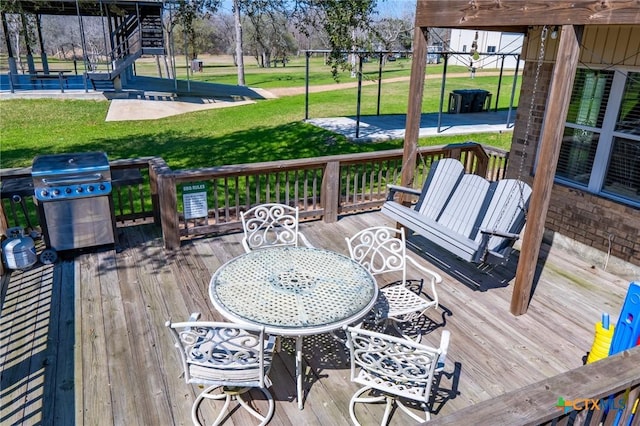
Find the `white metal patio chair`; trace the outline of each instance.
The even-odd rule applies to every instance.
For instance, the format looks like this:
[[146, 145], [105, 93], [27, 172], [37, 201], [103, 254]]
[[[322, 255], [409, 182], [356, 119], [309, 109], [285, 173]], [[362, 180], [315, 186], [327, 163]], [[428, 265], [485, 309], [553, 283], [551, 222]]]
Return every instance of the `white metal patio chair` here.
[[[441, 334], [440, 348], [434, 348], [415, 342], [410, 339], [402, 338], [362, 329], [358, 327], [346, 327], [347, 345], [350, 353], [351, 381], [363, 385], [351, 398], [349, 408], [351, 419], [355, 425], [360, 425], [356, 417], [356, 404], [361, 403], [368, 404], [385, 402], [386, 408], [380, 425], [386, 425], [395, 405], [414, 420], [421, 423], [430, 420], [430, 403], [435, 373], [443, 370], [451, 333], [445, 329]], [[405, 400], [415, 401], [424, 412], [424, 417], [419, 416], [408, 407], [412, 404]]]
[[297, 246], [301, 243], [308, 247], [313, 247], [306, 238], [299, 230], [299, 211], [298, 207], [292, 207], [284, 204], [274, 203], [268, 203], [255, 206], [244, 212], [241, 212], [241, 219], [244, 232], [242, 243], [246, 253], [253, 250], [266, 247], [292, 245]]
[[[213, 424], [218, 426], [228, 414], [227, 410], [231, 402], [235, 400], [263, 425], [267, 424], [272, 418], [275, 406], [273, 398], [268, 389], [272, 384], [268, 376], [272, 361], [275, 342], [274, 336], [265, 336], [264, 328], [251, 325], [217, 322], [197, 321], [200, 313], [193, 313], [187, 322], [175, 322], [167, 321], [166, 325], [170, 330], [181, 359], [186, 383], [203, 385], [207, 387], [198, 395], [192, 407], [191, 416], [194, 425], [201, 425], [198, 415], [199, 406], [204, 399], [224, 400], [224, 405]], [[264, 414], [255, 409], [241, 396], [253, 388], [261, 390], [269, 406]]]
[[[376, 322], [385, 322], [394, 326], [398, 332], [406, 336], [399, 328], [400, 323], [410, 322], [423, 315], [429, 308], [438, 308], [438, 298], [435, 284], [442, 282], [441, 276], [435, 272], [423, 266], [406, 254], [406, 242], [403, 228], [399, 229], [383, 226], [378, 226], [363, 229], [350, 238], [346, 238], [351, 258], [358, 262], [368, 269], [377, 279], [379, 275], [395, 272], [401, 272], [401, 281], [384, 287], [380, 289], [378, 300], [374, 308]], [[431, 300], [411, 290], [407, 285], [407, 261], [418, 269], [425, 275], [424, 279], [430, 284], [431, 294]], [[421, 338], [421, 332], [414, 339], [419, 342]]]

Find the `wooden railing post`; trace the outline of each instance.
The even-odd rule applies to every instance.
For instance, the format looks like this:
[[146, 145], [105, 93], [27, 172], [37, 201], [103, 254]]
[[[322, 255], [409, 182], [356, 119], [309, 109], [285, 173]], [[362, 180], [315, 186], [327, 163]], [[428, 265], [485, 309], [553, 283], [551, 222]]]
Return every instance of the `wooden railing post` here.
[[160, 225], [161, 221], [159, 197], [158, 188], [158, 169], [161, 168], [168, 167], [162, 158], [154, 158], [149, 161], [149, 182], [153, 216], [153, 220], [156, 225]]
[[477, 145], [473, 150], [474, 155], [477, 160], [475, 174], [482, 177], [487, 178], [487, 172], [489, 160], [489, 156], [481, 145]]
[[152, 173], [156, 175], [156, 179], [158, 199], [158, 205], [160, 210], [161, 224], [165, 249], [173, 249], [180, 248], [179, 222], [177, 206], [177, 199], [176, 182], [175, 175], [162, 159], [161, 161], [153, 161], [149, 169], [154, 169]]
[[0, 235], [2, 235], [6, 234], [6, 232], [9, 226], [8, 227], [8, 222], [4, 209], [4, 205], [5, 204], [0, 201]]
[[[5, 235], [8, 228], [8, 223], [4, 209], [4, 204], [1, 199], [0, 202], [0, 235]], [[4, 266], [2, 261], [0, 261], [0, 275], [4, 274]]]
[[339, 161], [329, 161], [326, 165], [323, 175], [321, 191], [321, 200], [324, 211], [324, 222], [329, 223], [336, 222], [338, 219], [340, 183], [340, 165]]
[[462, 157], [462, 147], [458, 144], [454, 144], [456, 145], [451, 145], [449, 148], [448, 158], [450, 158], [455, 159], [460, 161]]

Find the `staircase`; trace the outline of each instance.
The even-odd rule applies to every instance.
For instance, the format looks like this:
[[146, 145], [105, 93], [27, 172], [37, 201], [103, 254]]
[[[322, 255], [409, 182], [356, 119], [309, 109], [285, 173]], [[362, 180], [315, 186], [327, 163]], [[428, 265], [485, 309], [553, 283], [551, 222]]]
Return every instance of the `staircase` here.
[[[92, 70], [86, 74], [94, 89], [99, 90], [112, 90], [119, 88], [120, 84], [115, 82], [119, 77], [124, 80], [133, 76], [132, 64], [144, 54], [156, 55], [165, 53], [161, 13], [159, 8], [146, 9], [142, 7], [122, 18], [121, 16], [112, 18], [120, 21], [111, 34], [111, 39], [115, 41], [115, 46], [109, 55], [110, 62], [92, 64]], [[106, 85], [107, 89], [101, 89]]]

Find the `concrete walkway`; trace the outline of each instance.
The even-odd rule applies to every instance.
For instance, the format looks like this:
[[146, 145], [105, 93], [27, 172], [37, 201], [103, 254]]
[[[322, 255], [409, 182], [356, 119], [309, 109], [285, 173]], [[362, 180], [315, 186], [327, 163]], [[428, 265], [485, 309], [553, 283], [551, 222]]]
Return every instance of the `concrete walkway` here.
[[[450, 135], [507, 131], [513, 128], [516, 112], [514, 108], [512, 111], [502, 110], [495, 112], [486, 112], [459, 114], [437, 113], [422, 113], [419, 137], [442, 135]], [[311, 124], [344, 136], [348, 139], [355, 142], [378, 142], [391, 140], [404, 139], [406, 115], [381, 115], [379, 116], [361, 116], [359, 124], [356, 117], [315, 118], [306, 121]]]
[[110, 105], [105, 121], [153, 120], [186, 113], [205, 110], [238, 106], [252, 104], [256, 102], [252, 100], [240, 100], [218, 99], [208, 97], [184, 96], [177, 97], [164, 93], [144, 93], [146, 94], [124, 99], [112, 99]]

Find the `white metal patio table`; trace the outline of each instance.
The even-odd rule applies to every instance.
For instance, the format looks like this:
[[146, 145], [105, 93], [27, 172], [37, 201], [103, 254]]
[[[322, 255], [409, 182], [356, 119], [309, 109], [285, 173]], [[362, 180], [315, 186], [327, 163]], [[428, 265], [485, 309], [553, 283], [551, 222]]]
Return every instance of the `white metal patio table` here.
[[225, 263], [215, 272], [210, 281], [209, 294], [214, 306], [227, 320], [262, 325], [269, 334], [296, 337], [296, 372], [298, 408], [303, 409], [303, 375], [302, 356], [303, 336], [323, 333], [339, 329], [344, 325], [358, 322], [371, 310], [377, 298], [378, 290], [375, 279], [364, 267], [345, 255], [324, 249], [292, 246], [266, 248], [244, 254]]

